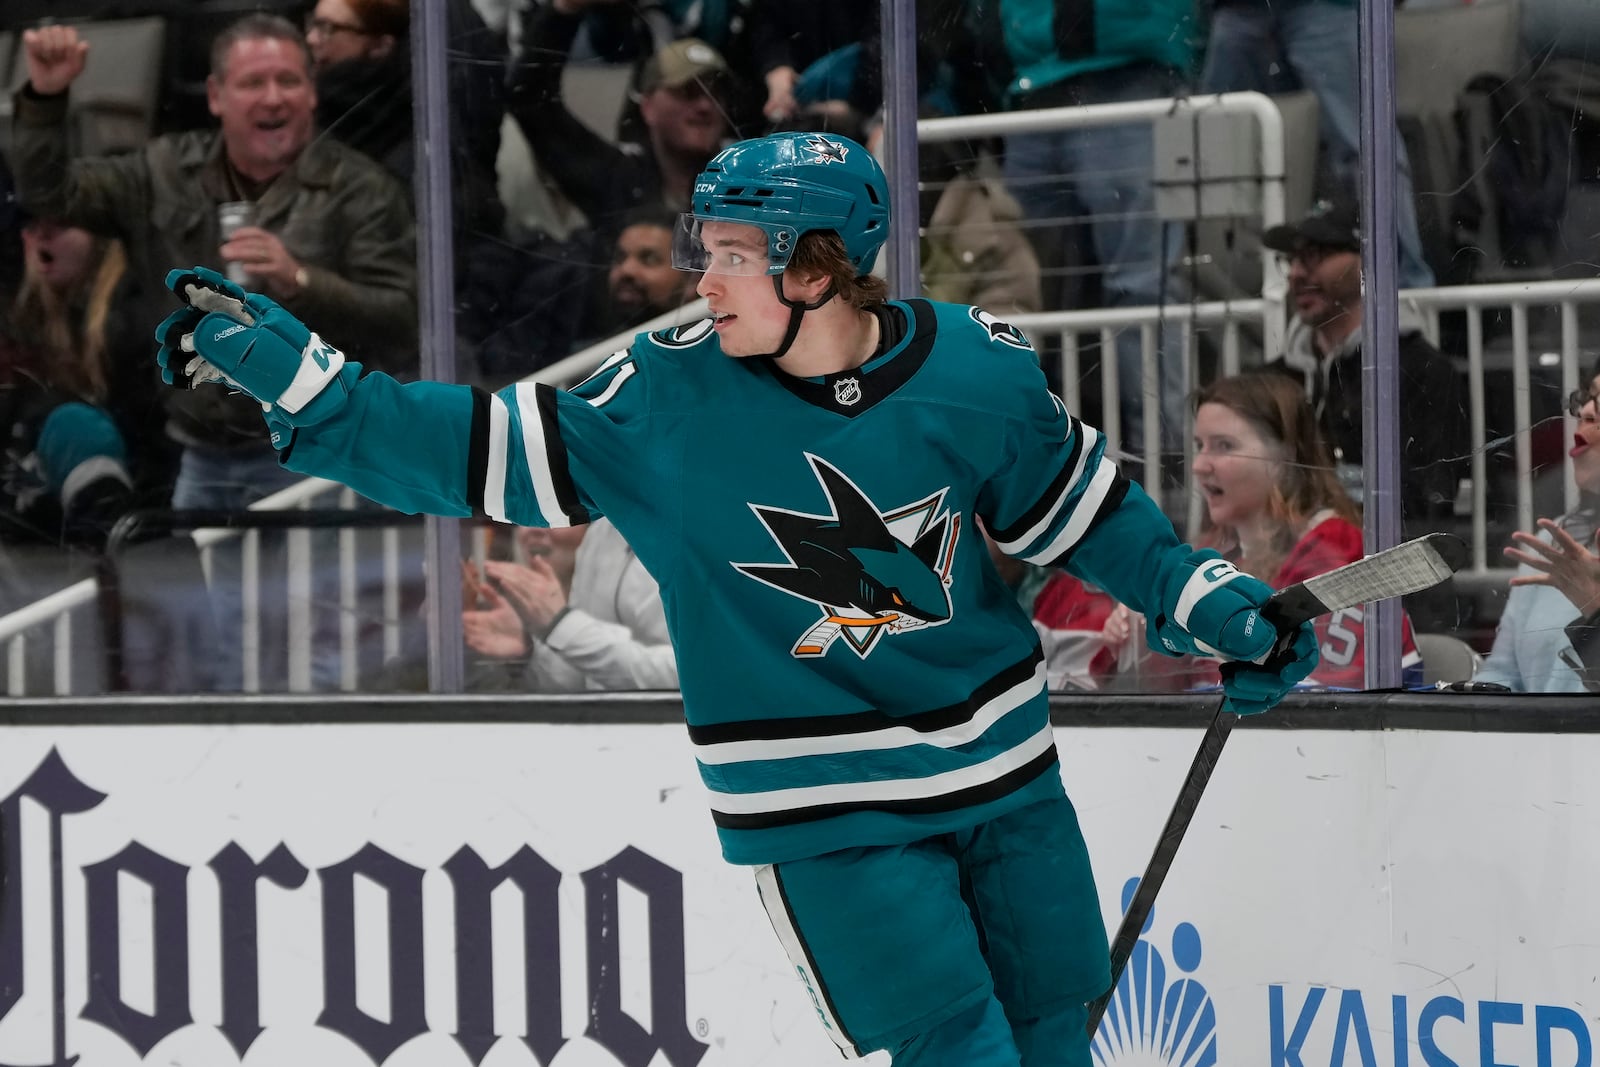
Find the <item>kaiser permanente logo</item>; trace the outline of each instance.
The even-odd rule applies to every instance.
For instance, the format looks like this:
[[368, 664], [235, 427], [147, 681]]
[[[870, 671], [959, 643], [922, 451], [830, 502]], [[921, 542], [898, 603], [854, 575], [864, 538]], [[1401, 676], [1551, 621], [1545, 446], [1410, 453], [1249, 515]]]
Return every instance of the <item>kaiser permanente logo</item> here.
[[[1199, 970], [1202, 953], [1201, 935], [1191, 923], [1183, 922], [1174, 927], [1166, 953], [1142, 937], [1134, 947], [1090, 1048], [1097, 1067], [1213, 1067], [1218, 1063], [1216, 1013], [1209, 992], [1194, 975]], [[1125, 912], [1137, 885], [1137, 878], [1126, 881], [1122, 893], [1122, 905]], [[1149, 935], [1156, 915], [1153, 908], [1140, 934]]]
[[[1265, 1067], [1596, 1067], [1592, 1034], [1582, 1013], [1564, 1005], [1464, 999], [1449, 989], [1409, 995], [1316, 985], [1283, 983], [1265, 986], [1265, 1017], [1231, 1018], [1228, 1064], [1261, 1064]], [[1095, 1067], [1214, 1067], [1218, 1062], [1217, 1018], [1212, 998], [1201, 979], [1202, 946], [1199, 931], [1188, 922], [1177, 924], [1163, 945], [1147, 940], [1155, 918], [1152, 910], [1090, 1046]], [[1138, 881], [1130, 878], [1122, 890], [1124, 912]]]

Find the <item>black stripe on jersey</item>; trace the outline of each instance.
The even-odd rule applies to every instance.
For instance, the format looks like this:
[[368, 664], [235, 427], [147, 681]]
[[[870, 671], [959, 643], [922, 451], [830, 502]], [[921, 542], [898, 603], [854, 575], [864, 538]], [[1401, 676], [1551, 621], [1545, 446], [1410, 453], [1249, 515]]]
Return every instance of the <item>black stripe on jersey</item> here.
[[543, 383], [535, 385], [535, 396], [543, 431], [546, 458], [558, 506], [572, 525], [586, 525], [590, 520], [588, 512], [580, 503], [570, 472], [567, 453], [559, 428], [557, 394], [552, 386]]
[[[932, 352], [937, 331], [937, 319], [931, 304], [922, 298], [903, 301], [911, 311], [913, 319], [904, 349], [871, 371], [864, 374], [859, 368], [830, 375], [819, 381], [792, 376], [778, 369], [770, 360], [762, 361], [776, 380], [801, 400], [837, 414], [854, 417], [866, 412], [900, 388], [920, 369]], [[859, 397], [847, 404], [837, 400], [836, 385], [841, 379], [855, 378], [859, 387]]]
[[[1066, 491], [1083, 450], [1086, 435], [1080, 422], [1069, 414], [1068, 418], [1073, 434], [1073, 443], [1062, 467], [1040, 498], [1013, 523], [1001, 529], [990, 530], [990, 534], [996, 542], [1004, 544], [1012, 542], [1043, 519]], [[1093, 472], [1085, 470], [1086, 477]]]
[[1052, 567], [1064, 567], [1078, 546], [1082, 545], [1100, 524], [1121, 505], [1129, 490], [1130, 484], [1126, 476], [1118, 468], [1114, 475], [1114, 481], [1081, 537], [1058, 557], [1044, 565]]
[[794, 825], [863, 812], [910, 815], [942, 813], [998, 800], [1022, 788], [1058, 764], [1058, 755], [1053, 743], [1050, 748], [1023, 765], [992, 781], [932, 797], [898, 800], [845, 802], [770, 812], [733, 814], [712, 810], [714, 825], [727, 830], [762, 830]]
[[876, 709], [834, 716], [815, 716], [752, 720], [689, 726], [690, 740], [696, 744], [706, 745], [749, 740], [771, 740], [864, 733], [894, 727], [908, 727], [919, 732], [933, 732], [959, 725], [967, 721], [985, 704], [1007, 690], [1029, 679], [1043, 658], [1041, 649], [1037, 645], [1028, 656], [980, 684], [966, 700], [939, 708], [904, 716], [893, 716]]
[[480, 387], [472, 386], [471, 390], [472, 410], [467, 455], [466, 487], [468, 505], [476, 515], [483, 513], [485, 483], [487, 477], [491, 396]]
[[778, 890], [780, 904], [786, 916], [796, 944], [804, 955], [812, 978], [817, 986], [815, 992], [822, 1000], [845, 1041], [859, 1051], [859, 1044], [846, 1026], [829, 989], [826, 978], [817, 964], [815, 956], [805, 937], [804, 929], [794, 913], [784, 881], [780, 864], [773, 864], [770, 869]]

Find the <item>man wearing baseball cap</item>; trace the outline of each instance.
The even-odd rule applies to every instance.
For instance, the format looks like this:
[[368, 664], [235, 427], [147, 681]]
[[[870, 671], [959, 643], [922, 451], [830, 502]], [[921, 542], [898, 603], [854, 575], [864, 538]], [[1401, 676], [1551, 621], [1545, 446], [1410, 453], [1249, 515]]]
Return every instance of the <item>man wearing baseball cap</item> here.
[[635, 209], [662, 206], [679, 212], [688, 208], [695, 176], [722, 146], [729, 133], [725, 96], [731, 82], [725, 57], [706, 42], [693, 38], [678, 39], [658, 50], [640, 71], [636, 98], [643, 137], [614, 143], [588, 127], [561, 100], [561, 77], [585, 10], [606, 0], [554, 0], [529, 7], [523, 27], [523, 60], [513, 71], [508, 109], [526, 137], [540, 169], [588, 219], [602, 248], [612, 248], [623, 219]]
[[[1317, 201], [1299, 221], [1267, 229], [1261, 242], [1287, 259], [1290, 295], [1295, 315], [1285, 336], [1285, 351], [1268, 365], [1301, 380], [1335, 459], [1340, 479], [1358, 502], [1362, 499], [1362, 329], [1361, 229], [1359, 207], [1354, 199], [1342, 197]], [[1463, 381], [1451, 362], [1425, 338], [1421, 313], [1408, 301], [1401, 301], [1399, 326], [1400, 410], [1402, 460], [1401, 509], [1406, 538], [1435, 530], [1451, 515], [1459, 479], [1465, 472], [1469, 450]], [[1417, 626], [1428, 629], [1434, 620], [1417, 618]]]

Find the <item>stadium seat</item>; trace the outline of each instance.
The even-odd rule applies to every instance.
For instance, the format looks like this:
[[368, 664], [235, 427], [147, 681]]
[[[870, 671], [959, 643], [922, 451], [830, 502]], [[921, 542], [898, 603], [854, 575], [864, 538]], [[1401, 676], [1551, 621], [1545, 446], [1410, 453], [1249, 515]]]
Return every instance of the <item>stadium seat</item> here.
[[[90, 44], [90, 61], [72, 89], [72, 132], [75, 150], [84, 154], [97, 155], [133, 149], [145, 143], [153, 133], [161, 88], [160, 77], [167, 26], [166, 18], [154, 17], [93, 21], [76, 24], [80, 36]], [[27, 78], [26, 63], [21, 54], [20, 35], [0, 34], [0, 72], [4, 93], [0, 105], [0, 119], [9, 140], [11, 95]]]
[[1425, 684], [1432, 685], [1437, 682], [1450, 682], [1470, 680], [1480, 661], [1480, 657], [1467, 642], [1453, 635], [1438, 633], [1415, 633], [1414, 638], [1423, 660], [1423, 674]]

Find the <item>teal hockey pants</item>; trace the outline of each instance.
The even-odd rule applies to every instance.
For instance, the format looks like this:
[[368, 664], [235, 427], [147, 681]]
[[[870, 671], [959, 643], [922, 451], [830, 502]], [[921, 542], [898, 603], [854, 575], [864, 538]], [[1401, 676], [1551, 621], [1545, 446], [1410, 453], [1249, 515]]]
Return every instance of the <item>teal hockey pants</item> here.
[[1036, 803], [969, 829], [893, 846], [863, 847], [757, 868], [758, 887], [774, 928], [830, 1037], [848, 1059], [888, 1048], [895, 1067], [1090, 1067], [1085, 1004], [1109, 986], [1108, 942], [1084, 841], [1071, 802], [1064, 796]]

